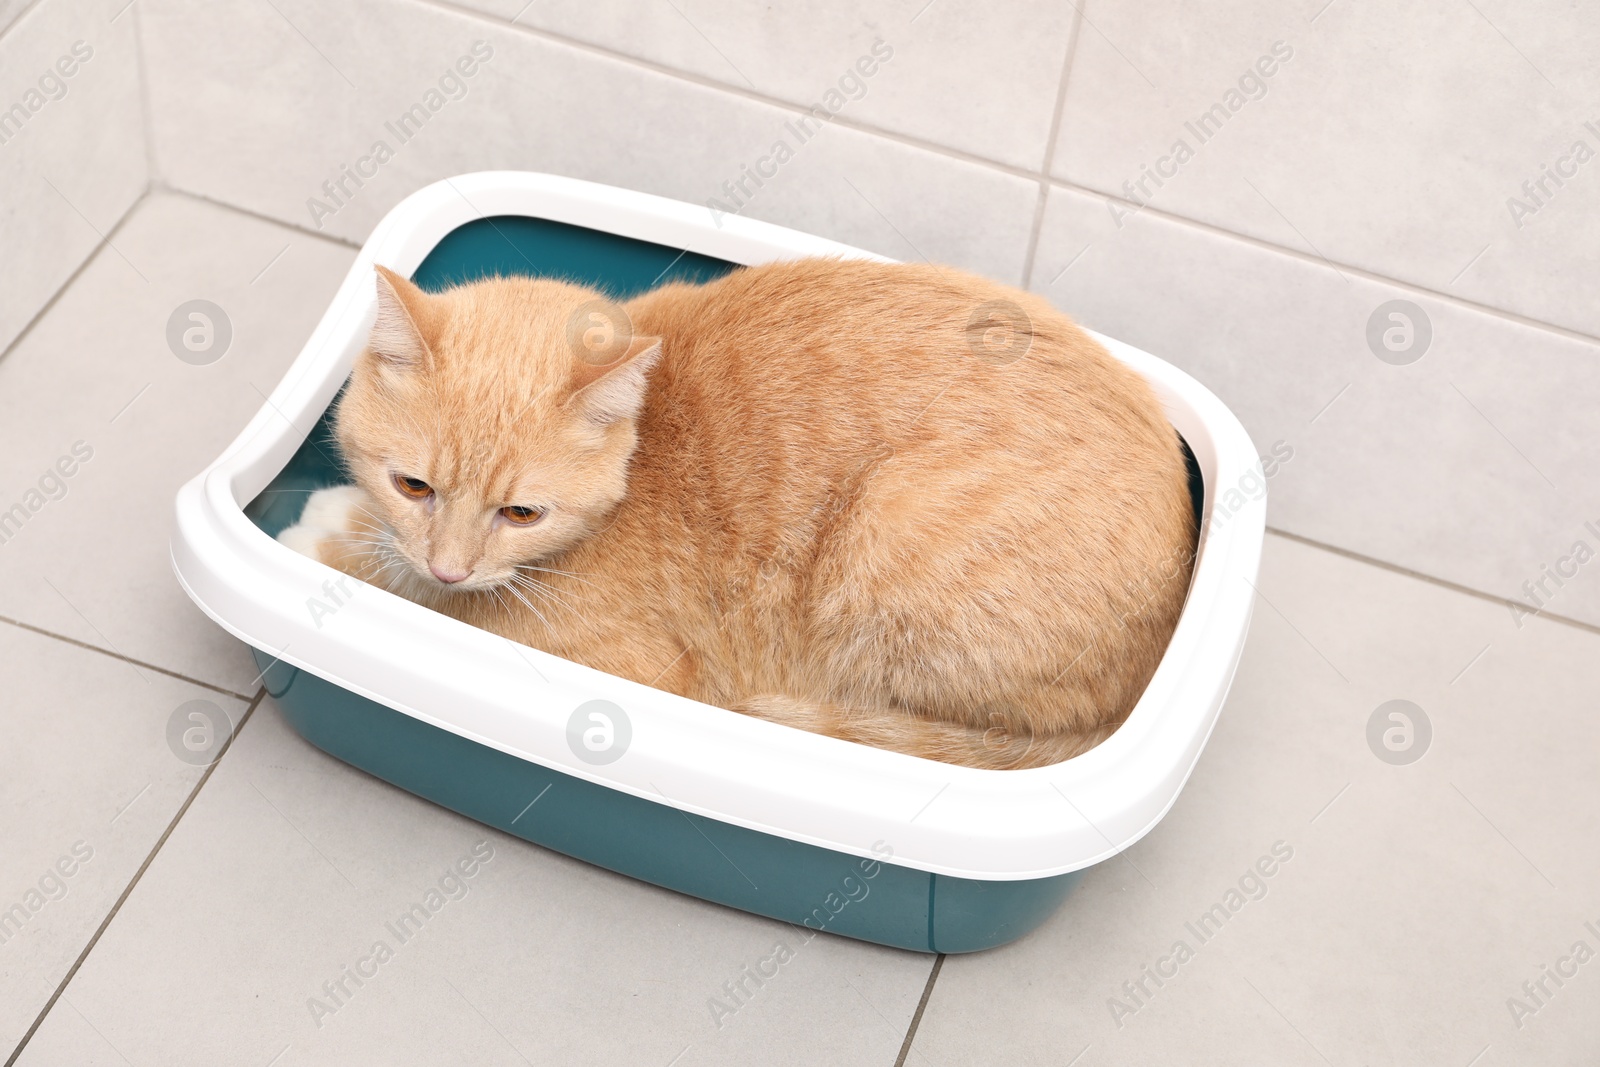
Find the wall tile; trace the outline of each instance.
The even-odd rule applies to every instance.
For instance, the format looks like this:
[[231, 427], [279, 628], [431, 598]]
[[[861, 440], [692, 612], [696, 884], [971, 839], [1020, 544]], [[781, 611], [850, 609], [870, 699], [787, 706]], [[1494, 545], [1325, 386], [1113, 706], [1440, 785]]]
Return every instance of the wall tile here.
[[[0, 188], [0, 336], [2, 352], [116, 224], [144, 190], [147, 180], [133, 18], [125, 13], [111, 21], [123, 3], [46, 0], [20, 17], [0, 38]], [[74, 75], [62, 79], [56, 65], [65, 58]], [[88, 58], [79, 62], [71, 56], [76, 42]], [[8, 9], [0, 6], [0, 27], [6, 20]], [[15, 18], [20, 4], [8, 10]]]
[[[1236, 411], [1263, 453], [1282, 440], [1295, 454], [1271, 482], [1271, 525], [1496, 595], [1516, 597], [1581, 539], [1600, 554], [1600, 535], [1584, 528], [1591, 519], [1600, 530], [1600, 487], [1586, 425], [1570, 413], [1600, 410], [1600, 382], [1593, 373], [1600, 348], [1431, 297], [1340, 273], [1335, 268], [1147, 213], [1114, 222], [1105, 199], [1055, 188], [1049, 198], [1033, 286], [1088, 325], [1157, 354], [1196, 375]], [[1368, 342], [1369, 319], [1390, 300], [1413, 300], [1431, 324], [1431, 340], [1420, 358], [1406, 366], [1377, 359]], [[1600, 566], [1538, 596], [1554, 612], [1600, 624]]]
[[35, 0], [0, 0], [0, 33], [4, 33], [24, 12]]
[[[1446, 293], [1588, 333], [1600, 333], [1600, 308], [1591, 295], [1600, 260], [1600, 163], [1559, 162], [1580, 139], [1593, 159], [1600, 157], [1600, 70], [1591, 59], [1600, 46], [1600, 22], [1557, 0], [1519, 5], [1498, 0], [1448, 5], [1370, 5], [1306, 0], [1287, 7], [1266, 3], [1110, 2], [1093, 4], [1072, 68], [1055, 167], [1057, 177], [1124, 197], [1123, 183], [1160, 164], [1173, 177], [1134, 193], [1162, 210]], [[1279, 40], [1294, 53], [1271, 77], [1235, 97], [1220, 131], [1203, 142], [1185, 124], [1220, 102]], [[1549, 181], [1536, 213], [1514, 218], [1508, 202], [1548, 164], [1576, 173], [1559, 188]], [[1162, 163], [1182, 139], [1194, 158]]]
[[[1020, 277], [1037, 186], [1023, 179], [836, 126], [801, 145], [784, 127], [794, 114], [460, 14], [394, 0], [366, 0], [317, 13], [302, 0], [266, 5], [153, 0], [141, 14], [150, 59], [157, 162], [175, 186], [352, 240], [362, 240], [385, 210], [423, 184], [466, 171], [501, 168], [550, 171], [703, 203], [786, 136], [795, 155], [748, 203], [746, 213], [905, 258], [920, 254], [1013, 281]], [[466, 96], [448, 102], [403, 144], [385, 127], [426, 94], [477, 39], [488, 42], [495, 54], [466, 84]], [[383, 141], [394, 156], [330, 217], [307, 205], [313, 197], [332, 204], [320, 188]]]
[[467, 0], [462, 4], [593, 45], [806, 106], [814, 104], [880, 39], [894, 51], [893, 58], [867, 82], [866, 94], [840, 112], [861, 122], [1021, 167], [1040, 168], [1071, 32], [1073, 6], [1041, 0], [996, 5], [970, 0], [857, 0], [851, 3], [752, 5], [723, 0], [666, 3], [656, 0], [597, 5], [565, 0], [527, 4], [522, 0]]

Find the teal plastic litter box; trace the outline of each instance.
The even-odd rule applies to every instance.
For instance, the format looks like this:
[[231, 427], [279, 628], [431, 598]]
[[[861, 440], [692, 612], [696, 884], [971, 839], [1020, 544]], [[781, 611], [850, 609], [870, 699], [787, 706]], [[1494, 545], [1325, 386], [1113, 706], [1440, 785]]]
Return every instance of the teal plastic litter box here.
[[179, 492], [172, 564], [186, 591], [213, 620], [253, 647], [269, 692], [287, 719], [309, 742], [373, 775], [504, 832], [648, 882], [758, 914], [867, 941], [927, 952], [967, 952], [1009, 942], [1046, 920], [1088, 867], [1124, 849], [1154, 827], [1175, 800], [1209, 736], [1236, 668], [1248, 624], [1265, 523], [1259, 461], [1241, 424], [1213, 394], [1167, 363], [1104, 336], [1097, 339], [1150, 380], [1191, 450], [1204, 489], [1200, 547], [1187, 604], [1164, 659], [1128, 721], [1097, 749], [1053, 767], [1001, 772], [950, 766], [795, 730], [675, 696], [524, 647], [350, 579], [336, 611], [324, 611], [335, 572], [276, 543], [273, 535], [294, 521], [308, 491], [343, 481], [327, 416], [375, 317], [373, 263], [391, 267], [434, 289], [496, 272], [565, 276], [626, 297], [668, 280], [708, 280], [737, 266], [809, 255], [868, 256], [872, 254], [790, 230], [644, 194], [537, 173], [489, 172], [451, 178], [412, 195], [380, 222], [303, 351], [263, 407], [225, 452]]

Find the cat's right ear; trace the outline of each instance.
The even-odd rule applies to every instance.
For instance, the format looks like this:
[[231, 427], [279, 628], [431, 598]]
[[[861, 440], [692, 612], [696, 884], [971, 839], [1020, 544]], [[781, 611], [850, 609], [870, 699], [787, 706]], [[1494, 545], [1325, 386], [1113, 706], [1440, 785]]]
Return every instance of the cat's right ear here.
[[430, 339], [438, 328], [443, 313], [437, 301], [406, 278], [380, 265], [376, 265], [377, 316], [369, 337], [369, 348], [385, 365], [400, 370], [419, 369], [431, 359]]

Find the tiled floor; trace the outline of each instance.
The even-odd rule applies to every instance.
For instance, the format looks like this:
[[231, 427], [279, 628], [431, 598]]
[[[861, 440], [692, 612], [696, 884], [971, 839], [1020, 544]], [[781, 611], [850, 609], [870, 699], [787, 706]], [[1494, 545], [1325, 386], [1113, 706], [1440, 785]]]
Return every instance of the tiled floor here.
[[[331, 760], [299, 739], [258, 691], [247, 655], [188, 604], [169, 575], [165, 549], [171, 493], [243, 424], [320, 314], [353, 250], [199, 201], [161, 194], [146, 199], [0, 367], [0, 486], [19, 494], [80, 439], [94, 455], [0, 553], [0, 657], [9, 681], [0, 766], [0, 910], [36, 890], [46, 902], [0, 948], [0, 1050], [25, 1065], [581, 1063], [614, 1064], [1269, 1064], [1592, 1065], [1600, 1047], [1600, 858], [1600, 720], [1600, 634], [1556, 621], [1516, 621], [1506, 606], [1280, 536], [1269, 537], [1253, 631], [1232, 696], [1200, 765], [1168, 819], [1121, 858], [1098, 866], [1048, 925], [1015, 945], [971, 957], [932, 958], [821, 937], [649, 887], [486, 830]], [[454, 860], [492, 852], [468, 887], [330, 1015], [308, 1008]], [[170, 310], [195, 296], [217, 301], [235, 327], [230, 352], [206, 368], [180, 363], [165, 348]], [[1406, 766], [1381, 761], [1367, 745], [1368, 717], [1391, 699], [1415, 701], [1433, 725], [1426, 756]], [[167, 731], [203, 699], [242, 728], [210, 773], [174, 757]], [[779, 941], [796, 955], [745, 1009], [716, 1026], [707, 999]], [[1218, 933], [1201, 940], [1189, 926], [1242, 885], [1241, 904]], [[1555, 983], [1544, 966], [1577, 971]]]

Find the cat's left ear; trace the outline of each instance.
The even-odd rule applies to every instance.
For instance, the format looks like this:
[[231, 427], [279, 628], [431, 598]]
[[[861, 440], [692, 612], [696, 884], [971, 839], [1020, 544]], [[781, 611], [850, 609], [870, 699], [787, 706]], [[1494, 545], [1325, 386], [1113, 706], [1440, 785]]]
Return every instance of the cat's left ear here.
[[403, 276], [381, 265], [375, 265], [376, 276], [377, 314], [369, 339], [369, 349], [387, 365], [396, 369], [409, 370], [421, 367], [431, 357], [430, 338], [436, 335], [443, 311], [436, 300]]
[[570, 397], [569, 406], [592, 422], [602, 425], [636, 417], [642, 409], [649, 373], [660, 359], [662, 346], [660, 337], [634, 336], [622, 359], [604, 367], [579, 366], [577, 381], [580, 386]]

